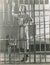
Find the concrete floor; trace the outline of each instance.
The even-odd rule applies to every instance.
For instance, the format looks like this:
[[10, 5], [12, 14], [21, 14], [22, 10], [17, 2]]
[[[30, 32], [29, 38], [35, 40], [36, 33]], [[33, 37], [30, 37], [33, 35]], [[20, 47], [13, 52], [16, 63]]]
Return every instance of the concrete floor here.
[[50, 64], [8, 64], [0, 63], [0, 65], [50, 65]]
[[[23, 63], [19, 64], [16, 64], [12, 63], [14, 64], [10, 64], [6, 63], [6, 64], [4, 62], [0, 62], [0, 65], [46, 65], [50, 65], [50, 63], [44, 63], [38, 64], [40, 63], [36, 64], [38, 63], [34, 64], [26, 64], [28, 63], [24, 64]], [[4, 59], [4, 53], [0, 53], [0, 61], [3, 61]], [[40, 55], [36, 55], [36, 62], [40, 62]], [[47, 62], [50, 62], [50, 55], [45, 56], [47, 57]], [[31, 55], [31, 61], [34, 62], [34, 55]], [[44, 58], [44, 54], [42, 57], [41, 55], [41, 61], [44, 62], [45, 62]], [[13, 57], [14, 54], [12, 56], [14, 60], [14, 55]], [[23, 55], [20, 56], [22, 58]], [[29, 62], [29, 60], [26, 61]], [[20, 57], [18, 56], [18, 54], [17, 57]], [[8, 55], [7, 56], [8, 58]], [[16, 57], [16, 56], [15, 55], [15, 57]], [[17, 59], [18, 59], [18, 58], [17, 58]]]

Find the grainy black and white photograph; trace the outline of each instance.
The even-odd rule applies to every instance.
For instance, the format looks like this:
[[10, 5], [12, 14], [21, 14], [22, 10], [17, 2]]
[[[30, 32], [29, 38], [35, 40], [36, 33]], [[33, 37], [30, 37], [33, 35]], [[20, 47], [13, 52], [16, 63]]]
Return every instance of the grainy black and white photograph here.
[[0, 0], [0, 64], [3, 65], [15, 65], [22, 64], [20, 65], [28, 64], [26, 65], [30, 64], [37, 65], [35, 64], [40, 65], [48, 65], [48, 64], [50, 65], [50, 0]]

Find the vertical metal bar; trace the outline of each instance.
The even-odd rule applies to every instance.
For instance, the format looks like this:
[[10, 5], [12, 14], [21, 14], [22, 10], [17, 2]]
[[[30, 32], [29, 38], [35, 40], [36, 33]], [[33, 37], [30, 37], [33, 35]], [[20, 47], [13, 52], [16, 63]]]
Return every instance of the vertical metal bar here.
[[[4, 2], [4, 13], [3, 11], [4, 15], [4, 19], [5, 17], [5, 7], [6, 1], [5, 3], [6, 0]], [[5, 48], [4, 51], [4, 64], [6, 59], [5, 58]], [[5, 23], [5, 18], [4, 21]]]
[[[30, 45], [30, 25], [31, 27], [30, 22], [29, 20], [28, 28], [29, 30], [28, 29], [29, 39], [29, 47]], [[31, 0], [28, 0], [28, 7], [29, 17], [30, 15], [30, 3], [29, 5], [30, 1]], [[30, 46], [29, 48], [29, 64], [31, 61], [31, 57], [30, 50]]]
[[[30, 44], [30, 21], [28, 26], [29, 28], [29, 46]], [[30, 46], [29, 49], [29, 64], [31, 60], [30, 59]]]
[[[49, 1], [49, 11], [48, 9], [49, 13], [49, 44], [50, 42], [50, 0]], [[50, 46], [49, 45], [49, 47], [50, 47]]]
[[[9, 15], [10, 13], [10, 23], [12, 20], [12, 0], [8, 0], [8, 4], [10, 9], [8, 10], [10, 10], [8, 14]], [[8, 16], [8, 18], [9, 18], [9, 17]]]
[[3, 23], [4, 21], [4, 0], [3, 1]]
[[[29, 22], [29, 26], [28, 24], [29, 30], [29, 46], [30, 44], [30, 20]], [[29, 64], [31, 60], [30, 55], [31, 57], [30, 52], [30, 46], [29, 49]]]
[[[24, 64], [25, 62], [25, 56], [26, 50], [25, 46], [26, 48], [25, 36], [25, 31], [24, 20], [23, 22], [22, 28], [23, 32], [22, 30], [23, 36], [22, 41], [24, 44]], [[23, 0], [23, 4], [26, 2]], [[23, 11], [20, 12], [23, 13]], [[21, 15], [22, 15], [22, 14], [21, 13]], [[23, 17], [23, 19], [24, 19], [24, 18]], [[27, 41], [27, 40], [26, 39], [26, 41]]]
[[[31, 16], [33, 19], [33, 24], [35, 20], [35, 19], [34, 15], [35, 17], [35, 5], [34, 0], [33, 1], [33, 5], [31, 2]], [[33, 37], [34, 39], [34, 34]], [[33, 0], [31, 0], [31, 1], [32, 1]], [[33, 25], [34, 27], [34, 24]], [[34, 32], [33, 31], [33, 33], [34, 33]], [[35, 33], [36, 33], [36, 32], [35, 31]], [[34, 43], [33, 44], [34, 46]], [[34, 54], [34, 53], [33, 52], [33, 54]]]
[[21, 42], [20, 37], [20, 24], [19, 26], [19, 41], [18, 39], [19, 43], [19, 64], [20, 62], [20, 40]]
[[[23, 37], [22, 41], [24, 42], [24, 64], [25, 62], [25, 53], [27, 53], [27, 52], [26, 49], [27, 51], [26, 47], [26, 43], [27, 39], [25, 42], [25, 32], [24, 34], [25, 30], [25, 26], [21, 26], [23, 27]], [[24, 25], [24, 20], [23, 23]]]
[[[10, 44], [12, 43], [8, 42], [10, 43], [9, 46], [9, 63], [13, 62], [11, 60], [11, 45]], [[11, 37], [10, 40], [11, 42]]]
[[40, 21], [40, 0], [39, 1], [39, 37], [40, 49], [40, 64], [41, 62], [41, 35], [40, 37], [41, 33], [40, 29], [41, 31], [40, 26], [41, 28]]
[[[18, 40], [19, 46], [19, 53], [18, 51], [19, 55], [19, 65], [20, 63], [20, 41], [21, 43], [20, 36], [20, 32], [21, 26], [19, 24], [18, 28], [19, 30], [19, 34], [18, 32], [19, 36]], [[17, 4], [18, 8], [19, 6], [19, 1], [21, 0], [17, 0], [18, 3]], [[19, 14], [19, 13], [18, 12], [18, 14]]]
[[15, 57], [14, 62], [15, 64], [16, 59], [15, 55], [16, 57], [16, 37], [14, 40], [15, 49], [14, 47], [15, 56], [13, 57]]
[[[10, 23], [12, 20], [12, 0], [8, 0], [8, 4], [10, 9], [9, 13], [10, 15]], [[9, 63], [11, 63], [11, 46], [9, 46]], [[11, 39], [10, 40], [11, 42]]]
[[[36, 63], [36, 45], [35, 40], [36, 42], [35, 37], [35, 29], [34, 31], [34, 63]], [[35, 28], [35, 0], [34, 1], [34, 6], [33, 4], [34, 12], [34, 30]]]
[[[8, 6], [6, 2], [6, 0], [4, 0], [4, 22], [8, 21], [7, 20], [7, 16], [5, 15], [9, 15], [7, 13], [7, 6]], [[6, 61], [6, 52], [5, 54], [6, 50], [5, 49], [4, 54], [4, 64]]]
[[[15, 56], [15, 47], [16, 39], [13, 39], [14, 41], [13, 40], [14, 44], [14, 58]], [[14, 59], [14, 64], [15, 62], [15, 57]]]
[[[16, 39], [11, 39], [15, 41], [13, 41], [14, 43], [14, 56], [16, 52], [15, 51], [15, 47]], [[12, 16], [12, 22], [13, 22], [12, 26], [15, 27], [15, 25], [13, 25], [14, 23], [15, 18], [14, 20], [14, 18], [16, 17]], [[16, 60], [15, 59], [15, 55], [14, 58], [14, 64]], [[14, 2], [14, 0], [11, 1]]]
[[43, 0], [43, 12], [44, 24], [44, 36], [45, 48], [45, 63], [46, 61], [46, 37], [45, 28], [46, 30], [45, 25], [45, 0]]

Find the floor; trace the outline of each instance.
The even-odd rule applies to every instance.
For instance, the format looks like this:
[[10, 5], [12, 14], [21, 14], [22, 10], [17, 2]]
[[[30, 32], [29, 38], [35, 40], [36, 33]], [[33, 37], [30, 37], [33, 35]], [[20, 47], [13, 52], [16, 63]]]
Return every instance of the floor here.
[[[12, 65], [50, 65], [50, 64], [9, 64]], [[10, 65], [8, 64], [0, 63], [0, 65]]]
[[[21, 63], [21, 64], [15, 64], [13, 63], [13, 64], [10, 64], [10, 65], [50, 65], [50, 63], [41, 63], [41, 64], [38, 63], [38, 64], [36, 63], [36, 64], [27, 64], [27, 61], [29, 63], [29, 57], [28, 57], [28, 60], [26, 61], [26, 64]], [[5, 64], [3, 61], [4, 61], [4, 53], [0, 53], [0, 65], [9, 65], [8, 63]], [[18, 61], [19, 60], [19, 55], [18, 54], [17, 55], [15, 54], [15, 57], [14, 54], [11, 55], [11, 61], [15, 60], [15, 61]], [[40, 62], [40, 55], [36, 55], [36, 62]], [[46, 55], [46, 60], [47, 62], [50, 62], [50, 55]], [[45, 59], [44, 58], [45, 56], [44, 55], [41, 55], [41, 62], [45, 62]], [[29, 56], [31, 57], [31, 62], [34, 62], [34, 55]], [[8, 59], [8, 54], [5, 55], [6, 56], [6, 61], [10, 60]], [[20, 59], [22, 59], [24, 55], [20, 55]], [[1, 62], [2, 61], [2, 62]]]

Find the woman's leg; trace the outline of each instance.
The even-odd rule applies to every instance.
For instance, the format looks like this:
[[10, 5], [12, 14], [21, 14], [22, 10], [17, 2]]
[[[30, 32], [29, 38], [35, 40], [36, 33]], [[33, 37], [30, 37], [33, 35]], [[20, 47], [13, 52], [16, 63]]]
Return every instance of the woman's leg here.
[[26, 39], [27, 39], [26, 46], [27, 50], [29, 50], [29, 36], [28, 25], [25, 29]]
[[29, 37], [28, 30], [28, 26], [25, 27], [25, 30], [26, 38], [25, 49], [24, 53], [25, 52], [23, 59], [22, 58], [21, 62], [26, 61], [27, 61], [28, 56], [27, 51], [28, 49], [29, 51]]

